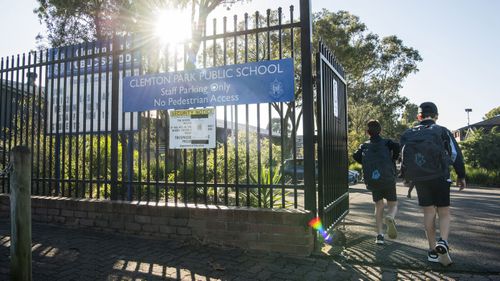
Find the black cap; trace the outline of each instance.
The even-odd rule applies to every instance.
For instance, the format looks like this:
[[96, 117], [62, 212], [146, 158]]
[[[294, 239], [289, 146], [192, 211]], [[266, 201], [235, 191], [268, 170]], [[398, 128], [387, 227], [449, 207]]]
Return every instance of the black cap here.
[[438, 114], [438, 111], [437, 107], [434, 103], [430, 102], [424, 102], [419, 106], [418, 113], [431, 114]]

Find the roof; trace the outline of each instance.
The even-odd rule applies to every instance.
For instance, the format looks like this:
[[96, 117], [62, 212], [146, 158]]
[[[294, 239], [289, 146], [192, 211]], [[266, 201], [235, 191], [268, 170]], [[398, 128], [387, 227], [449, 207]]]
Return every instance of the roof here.
[[[256, 133], [257, 133], [259, 130], [261, 136], [268, 136], [269, 134], [269, 129], [265, 128], [260, 128], [260, 131], [257, 126], [249, 125], [248, 124], [249, 130], [249, 132]], [[235, 125], [236, 123], [229, 120], [228, 119], [226, 123], [227, 125], [227, 129], [231, 130], [235, 129]], [[217, 122], [216, 127], [219, 128], [224, 128], [225, 123], [223, 119], [217, 119], [216, 124]], [[238, 131], [243, 132], [247, 131], [246, 130], [246, 124], [238, 123]], [[280, 137], [281, 135], [282, 134], [273, 131], [272, 134], [273, 137]]]
[[498, 115], [494, 117], [474, 124], [471, 126], [496, 126], [500, 125], [500, 115]]
[[490, 128], [496, 126], [500, 126], [500, 115], [498, 115], [494, 117], [477, 123], [471, 124], [471, 125], [460, 128], [457, 130], [464, 130], [470, 128]]
[[[3, 89], [1, 90], [5, 91], [14, 90], [18, 92], [22, 91], [26, 94], [33, 94], [33, 92], [38, 93], [39, 90], [38, 85], [36, 85], [25, 83], [24, 84], [20, 81], [17, 82], [15, 81], [0, 79], [0, 85]], [[44, 87], [42, 87], [41, 89], [43, 93], [44, 91]], [[2, 90], [5, 89], [7, 90]]]

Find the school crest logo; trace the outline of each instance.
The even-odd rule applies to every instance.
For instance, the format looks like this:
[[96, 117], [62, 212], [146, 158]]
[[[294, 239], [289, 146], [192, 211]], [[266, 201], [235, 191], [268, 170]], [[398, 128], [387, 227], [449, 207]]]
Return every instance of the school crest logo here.
[[271, 86], [270, 94], [273, 98], [277, 99], [281, 97], [282, 96], [284, 92], [282, 83], [276, 79], [271, 83], [270, 87]]
[[420, 153], [416, 153], [415, 156], [415, 163], [420, 167], [422, 167], [426, 162], [424, 155], [423, 155]]

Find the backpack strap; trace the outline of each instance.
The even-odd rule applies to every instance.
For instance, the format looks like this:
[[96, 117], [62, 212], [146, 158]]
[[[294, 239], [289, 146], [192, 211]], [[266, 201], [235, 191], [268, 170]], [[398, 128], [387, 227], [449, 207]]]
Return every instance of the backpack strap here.
[[419, 125], [416, 126], [411, 129], [414, 130], [418, 130], [422, 129], [426, 127], [428, 127], [431, 125], [428, 126], [419, 124]]

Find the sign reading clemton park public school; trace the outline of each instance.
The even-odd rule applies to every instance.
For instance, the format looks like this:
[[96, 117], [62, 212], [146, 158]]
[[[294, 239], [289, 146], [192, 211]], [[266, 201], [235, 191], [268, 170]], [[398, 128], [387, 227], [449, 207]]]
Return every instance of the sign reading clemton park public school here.
[[179, 109], [244, 104], [279, 102], [288, 102], [294, 100], [294, 74], [293, 59], [272, 60], [201, 69], [127, 77], [123, 78], [123, 110], [127, 112], [136, 112], [152, 110]]

